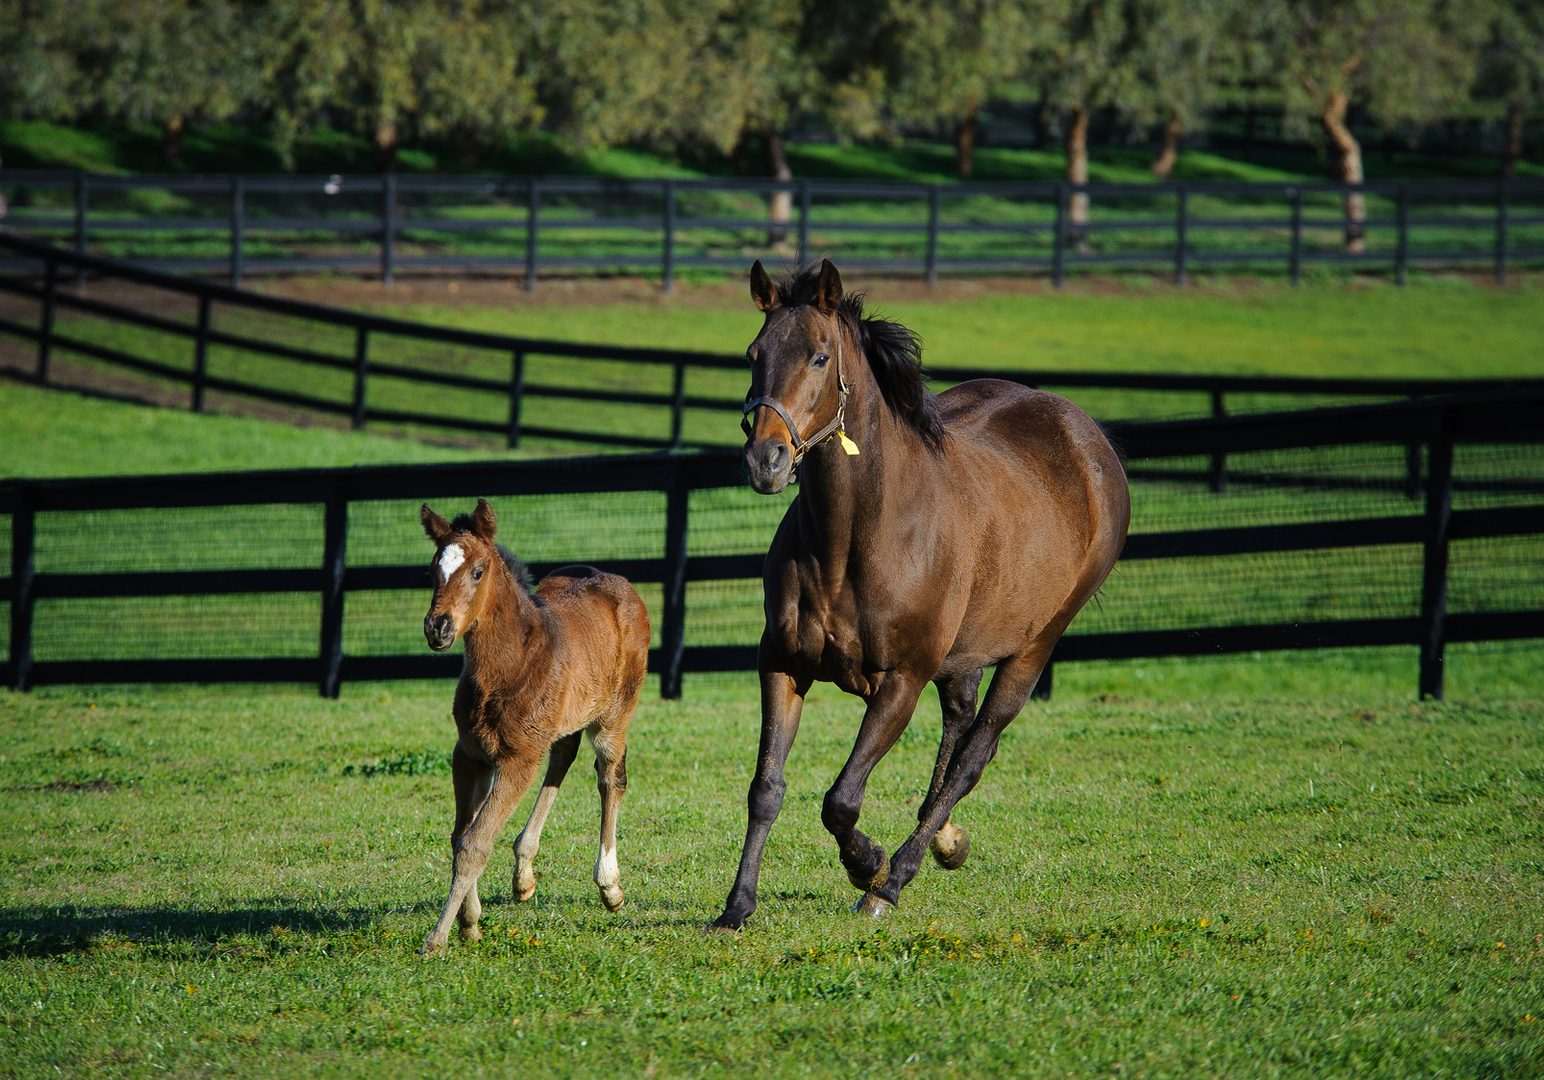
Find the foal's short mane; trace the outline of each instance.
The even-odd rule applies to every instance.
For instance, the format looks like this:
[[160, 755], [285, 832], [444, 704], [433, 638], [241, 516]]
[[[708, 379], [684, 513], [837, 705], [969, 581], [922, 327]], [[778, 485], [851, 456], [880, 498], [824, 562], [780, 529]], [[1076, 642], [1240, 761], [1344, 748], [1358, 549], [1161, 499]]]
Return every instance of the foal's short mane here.
[[[929, 447], [936, 449], [942, 444], [946, 431], [940, 418], [937, 397], [926, 387], [926, 376], [921, 363], [922, 343], [915, 333], [902, 325], [875, 317], [864, 317], [864, 294], [848, 292], [844, 295], [835, 312], [860, 345], [889, 408], [915, 431]], [[812, 264], [784, 274], [777, 283], [778, 300], [785, 306], [817, 303], [820, 264]]]
[[[528, 567], [510, 550], [503, 545], [495, 543], [494, 547], [505, 563], [516, 583], [528, 593], [534, 589], [534, 579]], [[451, 521], [453, 531], [475, 532], [473, 515], [468, 513], [460, 513]]]

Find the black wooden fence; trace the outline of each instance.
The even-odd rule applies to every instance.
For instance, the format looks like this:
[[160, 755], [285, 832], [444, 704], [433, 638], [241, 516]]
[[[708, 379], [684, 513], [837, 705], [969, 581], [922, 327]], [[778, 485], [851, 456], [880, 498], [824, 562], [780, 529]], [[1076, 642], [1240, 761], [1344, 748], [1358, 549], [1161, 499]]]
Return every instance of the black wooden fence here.
[[[935, 279], [943, 273], [1046, 273], [1058, 287], [1078, 267], [1166, 269], [1181, 283], [1195, 270], [1234, 267], [1283, 270], [1294, 283], [1312, 265], [1356, 266], [1387, 272], [1402, 284], [1412, 266], [1485, 267], [1503, 282], [1511, 264], [1544, 261], [1544, 181], [1383, 181], [1351, 186], [1326, 182], [1002, 183], [925, 184], [865, 181], [629, 180], [586, 178], [414, 176], [118, 176], [8, 169], [0, 182], [11, 194], [10, 228], [70, 241], [79, 255], [104, 242], [118, 254], [169, 270], [225, 274], [235, 286], [249, 273], [332, 269], [377, 274], [387, 282], [400, 272], [470, 270], [519, 274], [530, 289], [544, 272], [656, 272], [667, 291], [682, 269], [741, 270], [751, 258], [828, 253], [848, 267]], [[1369, 199], [1368, 251], [1351, 255], [1344, 247], [1344, 197], [1351, 192]], [[767, 205], [774, 193], [788, 197], [789, 220], [771, 220]], [[1067, 210], [1074, 197], [1088, 198], [1092, 220], [1074, 223]]]
[[[55, 355], [68, 353], [186, 388], [190, 408], [203, 411], [211, 391], [344, 417], [358, 430], [372, 422], [426, 427], [500, 437], [513, 449], [526, 435], [600, 447], [704, 449], [724, 446], [737, 438], [734, 425], [716, 422], [739, 408], [742, 398], [693, 389], [703, 376], [747, 370], [744, 357], [687, 350], [572, 343], [444, 327], [270, 296], [56, 248], [46, 243], [0, 234], [0, 255], [9, 255], [22, 273], [0, 276], [0, 291], [19, 298], [31, 311], [0, 307], [0, 332], [35, 345], [35, 381], [48, 386]], [[938, 367], [929, 372], [940, 385], [988, 376], [1056, 390], [1123, 391], [1138, 399], [1193, 398], [1185, 413], [1225, 417], [1232, 408], [1290, 407], [1312, 398], [1394, 399], [1434, 394], [1544, 390], [1544, 378], [1492, 380], [1204, 375]], [[652, 372], [669, 371], [669, 390], [611, 389], [533, 380], [529, 374], [535, 358], [618, 361]], [[485, 418], [467, 414], [464, 397], [435, 410], [416, 395], [400, 404], [379, 404], [381, 383], [471, 391], [487, 396]], [[259, 324], [222, 328], [220, 315], [273, 315], [342, 337], [347, 350], [326, 351], [299, 335]], [[299, 364], [294, 378], [284, 382], [262, 367], [252, 372], [211, 370], [211, 350], [218, 347]], [[499, 379], [429, 364], [442, 346], [462, 347], [505, 366]], [[93, 339], [58, 326], [61, 311], [163, 336], [157, 339], [118, 334]], [[70, 287], [81, 273], [97, 280], [151, 288], [156, 295], [113, 302]], [[585, 405], [584, 415], [560, 423], [533, 421], [533, 402]], [[351, 392], [330, 399], [315, 392], [313, 373], [341, 372], [351, 376]], [[713, 438], [690, 438], [687, 421], [689, 412], [713, 418]], [[375, 347], [384, 337], [412, 347], [384, 360]], [[1215, 484], [1225, 483], [1225, 460], [1217, 457]], [[1163, 409], [1137, 407], [1137, 417], [1162, 415]], [[181, 299], [183, 317], [173, 315], [168, 301]], [[638, 406], [648, 407], [644, 428], [637, 426]]]
[[[659, 591], [652, 615], [660, 638], [650, 660], [666, 697], [680, 695], [683, 673], [749, 669], [756, 663], [757, 581], [771, 528], [739, 529], [732, 550], [694, 551], [692, 544], [734, 513], [722, 493], [693, 504], [693, 494], [743, 486], [735, 454], [655, 454], [580, 459], [158, 477], [11, 481], [0, 485], [0, 514], [9, 515], [10, 573], [0, 586], [9, 603], [8, 683], [18, 689], [47, 684], [117, 682], [313, 681], [331, 697], [345, 681], [454, 676], [459, 660], [411, 648], [428, 594], [427, 554], [413, 511], [416, 501], [561, 495], [565, 515], [585, 499], [662, 498], [663, 514], [581, 524], [572, 548], [534, 566], [538, 574], [561, 562], [593, 562]], [[1237, 602], [1171, 615], [1184, 589], [1153, 597], [1136, 590], [1107, 597], [1106, 607], [1148, 605], [1141, 630], [1083, 633], [1079, 621], [1057, 649], [1056, 662], [1374, 645], [1417, 646], [1421, 696], [1442, 696], [1445, 643], [1544, 638], [1544, 583], [1537, 546], [1544, 533], [1544, 392], [1495, 398], [1475, 395], [1297, 413], [1119, 426], [1113, 433], [1129, 459], [1139, 497], [1147, 484], [1189, 483], [1197, 499], [1161, 520], [1185, 527], [1155, 530], [1142, 517], [1143, 497], [1122, 562], [1128, 577], [1143, 562], [1190, 568], [1183, 589], [1215, 577], [1216, 559], [1261, 555], [1361, 553], [1355, 576], [1378, 575], [1400, 551], [1412, 570], [1393, 587], [1418, 592], [1418, 604], [1372, 611], [1385, 586], [1374, 581], [1367, 608], [1264, 621], [1250, 598], [1291, 589], [1287, 580], [1240, 581]], [[67, 629], [91, 616], [91, 604], [194, 596], [217, 607], [250, 594], [299, 594], [317, 603], [288, 614], [318, 634], [316, 648], [258, 656], [197, 655], [220, 631], [198, 630], [186, 657], [135, 653], [169, 630], [166, 617], [115, 607], [75, 635], [74, 651], [61, 659], [35, 655], [34, 626], [38, 604], [85, 603], [81, 613], [54, 610], [50, 625]], [[1305, 515], [1315, 484], [1277, 470], [1281, 455], [1360, 447], [1398, 451], [1412, 443], [1422, 448], [1421, 501], [1409, 502], [1397, 452], [1385, 474], [1355, 478], [1362, 489], [1396, 492], [1377, 504], [1348, 501]], [[240, 539], [252, 557], [247, 568], [176, 564], [148, 569], [98, 569], [111, 550], [110, 514], [135, 514], [126, 527], [158, 554], [199, 508], [209, 511], [202, 528], [224, 529], [225, 544], [194, 536], [188, 561], [218, 557]], [[1199, 508], [1237, 497], [1208, 494], [1206, 459], [1221, 452], [1258, 463], [1238, 476], [1239, 485], [1283, 491], [1282, 517], [1201, 528]], [[390, 590], [417, 590], [399, 652], [357, 656], [344, 647], [348, 599]], [[752, 615], [728, 641], [689, 644], [690, 629], [701, 615], [687, 604], [690, 584], [738, 582]], [[363, 559], [350, 553], [351, 518], [366, 516], [373, 503], [380, 529], [424, 549], [416, 562]], [[1489, 583], [1458, 611], [1448, 610], [1453, 546], [1500, 542], [1503, 558], [1466, 556], [1464, 573]], [[594, 558], [604, 531], [660, 528], [645, 557]], [[310, 547], [280, 517], [320, 519]], [[240, 506], [258, 510], [239, 528], [229, 518]], [[1344, 471], [1332, 463], [1319, 476], [1347, 481]], [[746, 505], [771, 506], [744, 491]], [[1368, 514], [1370, 506], [1409, 508]]]

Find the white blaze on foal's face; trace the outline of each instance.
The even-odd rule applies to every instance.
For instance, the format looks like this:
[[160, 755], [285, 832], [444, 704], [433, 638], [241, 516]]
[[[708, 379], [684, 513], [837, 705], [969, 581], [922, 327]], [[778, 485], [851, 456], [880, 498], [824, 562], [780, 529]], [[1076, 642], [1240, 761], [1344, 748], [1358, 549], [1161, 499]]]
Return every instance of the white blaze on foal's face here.
[[465, 563], [465, 553], [460, 544], [449, 544], [442, 550], [439, 561], [439, 568], [442, 584], [447, 583], [456, 570]]

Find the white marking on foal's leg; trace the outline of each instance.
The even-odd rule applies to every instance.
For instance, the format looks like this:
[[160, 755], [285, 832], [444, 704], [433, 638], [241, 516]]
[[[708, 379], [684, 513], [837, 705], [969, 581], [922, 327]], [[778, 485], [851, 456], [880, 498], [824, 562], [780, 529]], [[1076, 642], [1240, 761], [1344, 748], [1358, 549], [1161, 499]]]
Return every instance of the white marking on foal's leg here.
[[620, 884], [620, 876], [617, 855], [614, 846], [608, 846], [603, 840], [594, 871], [594, 880], [601, 893], [603, 902], [610, 911], [617, 911], [623, 906], [623, 894]]
[[447, 582], [454, 573], [465, 561], [465, 554], [463, 548], [458, 544], [449, 544], [442, 550], [439, 562], [439, 567], [443, 582]]

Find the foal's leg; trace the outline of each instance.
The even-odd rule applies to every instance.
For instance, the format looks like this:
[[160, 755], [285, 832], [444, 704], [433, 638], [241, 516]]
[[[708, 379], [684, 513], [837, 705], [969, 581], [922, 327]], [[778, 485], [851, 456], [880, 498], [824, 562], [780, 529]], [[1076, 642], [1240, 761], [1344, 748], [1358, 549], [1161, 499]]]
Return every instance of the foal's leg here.
[[[452, 774], [456, 808], [451, 844], [454, 851], [466, 829], [487, 797], [495, 775], [495, 766], [482, 758], [466, 752], [458, 742], [453, 752], [452, 761]], [[477, 927], [481, 912], [480, 900], [475, 886], [468, 893], [458, 913], [458, 921], [462, 937], [474, 941], [481, 937]]]
[[498, 833], [530, 785], [541, 757], [541, 749], [533, 747], [524, 749], [500, 761], [491, 790], [471, 822], [460, 835], [454, 845], [452, 882], [448, 899], [437, 923], [425, 941], [423, 955], [433, 955], [444, 951], [452, 921], [461, 910], [469, 894], [475, 891], [477, 880], [485, 869]]
[[576, 732], [560, 739], [549, 748], [547, 770], [528, 821], [515, 842], [515, 867], [513, 875], [513, 894], [517, 901], [527, 901], [533, 898], [536, 884], [533, 864], [539, 848], [541, 834], [560, 787], [576, 755], [582, 733]]
[[923, 682], [898, 672], [890, 672], [868, 701], [867, 709], [851, 754], [826, 796], [822, 808], [822, 822], [837, 841], [841, 861], [853, 886], [864, 891], [882, 886], [889, 875], [889, 860], [885, 850], [856, 828], [868, 778], [872, 770], [890, 749], [909, 722], [917, 703]]
[[957, 744], [938, 794], [925, 801], [918, 827], [892, 857], [888, 880], [869, 890], [858, 909], [876, 916], [884, 914], [897, 900], [900, 890], [914, 877], [932, 837], [948, 819], [957, 802], [977, 784], [985, 766], [995, 754], [1000, 734], [1021, 710], [1040, 675], [1058, 633], [1043, 645], [1037, 644], [1024, 652], [1001, 663], [976, 719]]
[[596, 754], [595, 766], [601, 807], [601, 819], [599, 853], [594, 869], [594, 880], [606, 908], [613, 913], [620, 910], [624, 903], [616, 851], [616, 833], [618, 809], [627, 786], [626, 761], [626, 737], [624, 724], [620, 731], [596, 726], [590, 729], [591, 741]]
[[719, 930], [740, 928], [755, 909], [761, 857], [768, 833], [780, 810], [786, 789], [782, 771], [797, 732], [809, 681], [798, 682], [787, 673], [762, 671], [760, 675], [762, 723], [756, 770], [747, 795], [748, 825], [738, 872], [723, 912], [710, 928]]
[[[982, 669], [978, 669], [950, 679], [937, 681], [943, 717], [941, 740], [936, 765], [927, 795], [919, 809], [919, 822], [942, 789], [947, 769], [958, 741], [974, 720], [977, 712], [977, 695], [983, 675]], [[945, 821], [931, 841], [932, 854], [940, 866], [948, 871], [957, 869], [964, 863], [969, 852], [969, 840], [964, 831], [951, 821]]]

